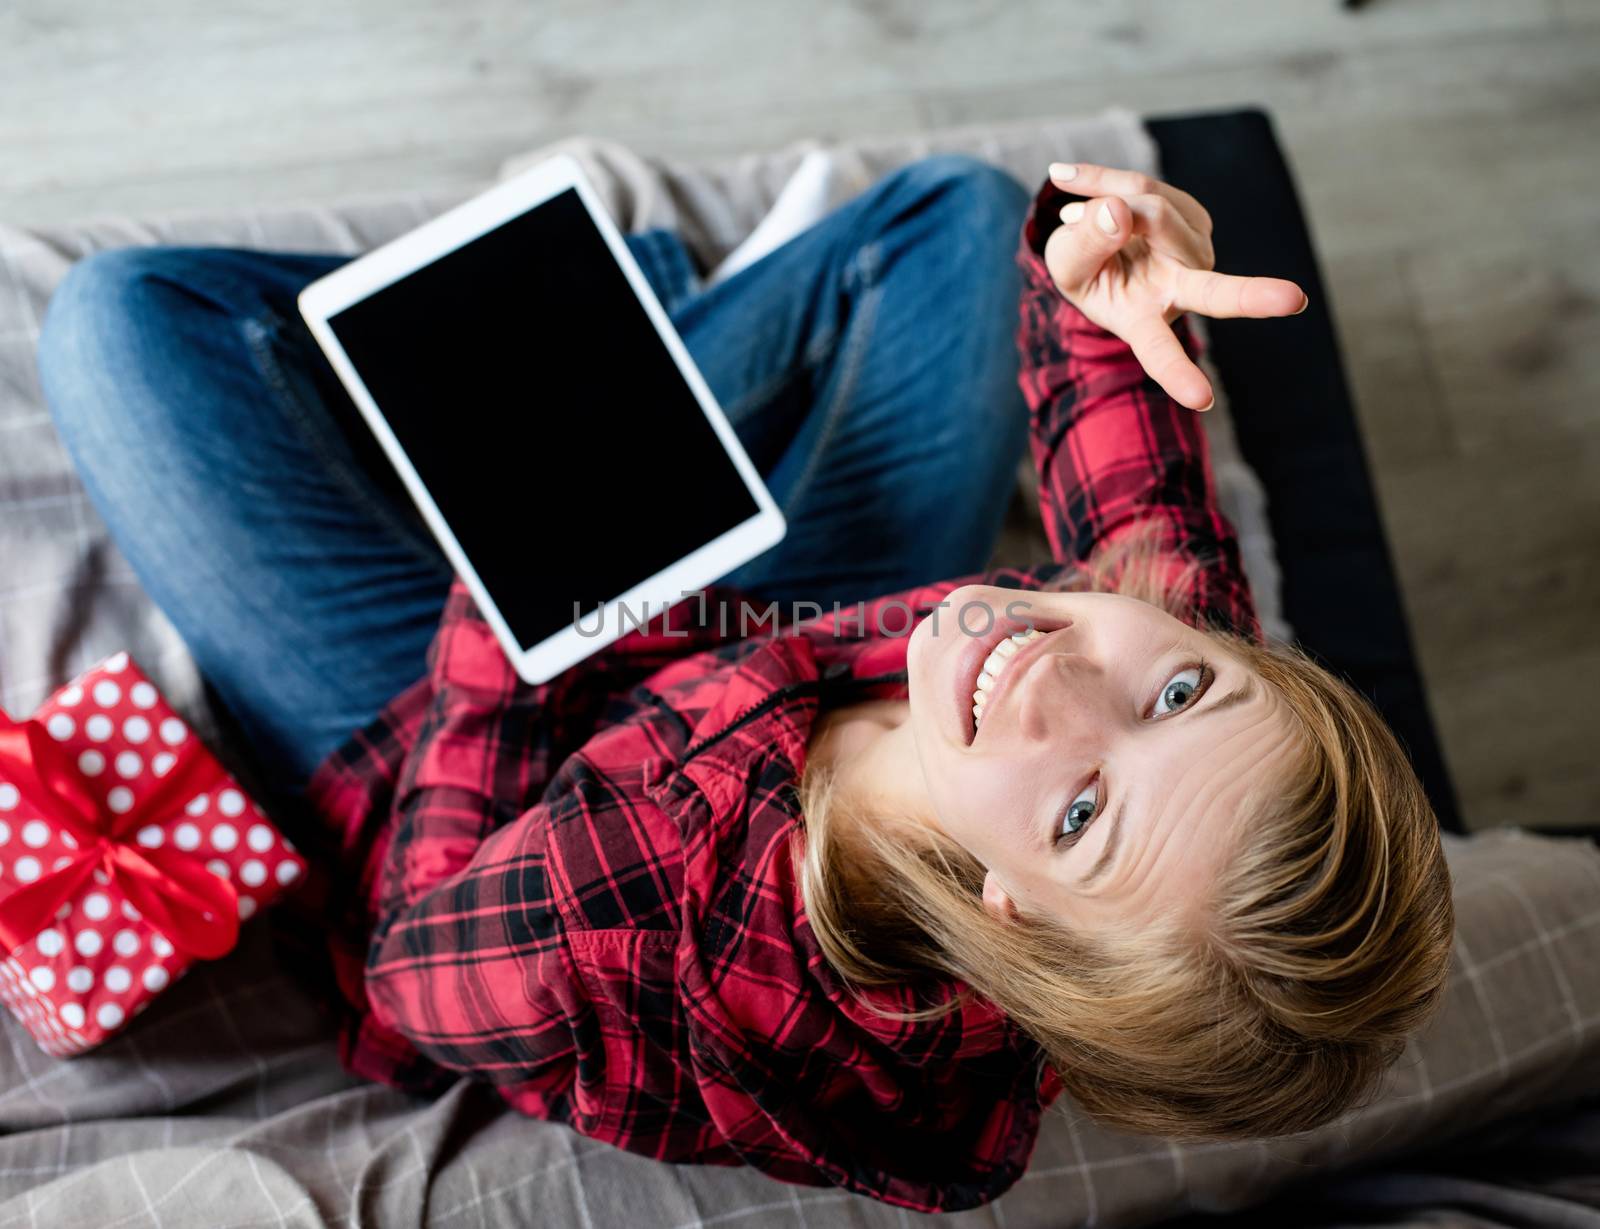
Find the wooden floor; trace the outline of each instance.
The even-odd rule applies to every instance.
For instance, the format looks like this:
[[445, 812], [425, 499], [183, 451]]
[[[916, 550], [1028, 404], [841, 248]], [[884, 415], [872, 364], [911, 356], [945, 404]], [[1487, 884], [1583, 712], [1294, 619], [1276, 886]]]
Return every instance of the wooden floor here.
[[343, 0], [139, 0], [14, 0], [0, 12], [0, 216], [14, 222], [300, 199], [484, 180], [504, 155], [577, 131], [606, 135], [652, 151], [701, 154], [760, 148], [801, 136], [889, 133], [945, 124], [1088, 111], [1113, 103], [1156, 114], [1249, 102], [1271, 108], [1296, 166], [1331, 285], [1394, 550], [1438, 721], [1469, 823], [1600, 823], [1600, 645], [1600, 23], [1597, 0], [1373, 0], [1354, 17], [1329, 0], [598, 0]]

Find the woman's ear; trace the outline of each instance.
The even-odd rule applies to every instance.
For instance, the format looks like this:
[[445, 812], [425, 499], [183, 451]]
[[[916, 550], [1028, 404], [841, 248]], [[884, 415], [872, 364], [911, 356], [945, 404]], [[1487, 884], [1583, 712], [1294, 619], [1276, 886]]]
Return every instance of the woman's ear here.
[[990, 913], [1000, 922], [1015, 922], [1018, 918], [1018, 911], [1012, 899], [992, 870], [986, 872], [982, 894], [983, 903]]

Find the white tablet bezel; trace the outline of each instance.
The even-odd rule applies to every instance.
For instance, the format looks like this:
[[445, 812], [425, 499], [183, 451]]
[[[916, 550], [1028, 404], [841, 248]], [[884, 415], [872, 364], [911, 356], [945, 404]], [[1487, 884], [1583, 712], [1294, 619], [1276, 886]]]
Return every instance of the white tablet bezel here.
[[[573, 158], [558, 154], [310, 284], [298, 296], [299, 309], [311, 332], [396, 469], [455, 570], [460, 575], [520, 677], [531, 684], [543, 683], [634, 629], [619, 609], [624, 606], [631, 617], [654, 617], [688, 593], [712, 583], [777, 544], [786, 532], [785, 520], [608, 213]], [[573, 624], [534, 645], [520, 644], [329, 325], [329, 320], [345, 309], [568, 189], [575, 189], [757, 505], [756, 514], [603, 604], [583, 610]], [[599, 632], [579, 632], [579, 620], [587, 627], [597, 609], [604, 612]]]

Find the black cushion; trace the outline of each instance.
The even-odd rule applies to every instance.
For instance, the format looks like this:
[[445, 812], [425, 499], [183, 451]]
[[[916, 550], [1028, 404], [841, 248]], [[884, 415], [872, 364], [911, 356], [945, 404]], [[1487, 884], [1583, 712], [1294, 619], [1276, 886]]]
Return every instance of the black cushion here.
[[1308, 229], [1286, 161], [1266, 113], [1254, 110], [1150, 119], [1146, 126], [1160, 149], [1164, 178], [1200, 198], [1214, 217], [1217, 268], [1228, 273], [1289, 277], [1307, 290], [1311, 307], [1299, 316], [1281, 321], [1210, 321], [1211, 353], [1228, 398], [1242, 455], [1259, 476], [1267, 493], [1269, 514], [1282, 575], [1284, 613], [1304, 649], [1370, 697], [1404, 744], [1445, 830], [1462, 831], [1460, 816], [1420, 677], [1330, 311]]

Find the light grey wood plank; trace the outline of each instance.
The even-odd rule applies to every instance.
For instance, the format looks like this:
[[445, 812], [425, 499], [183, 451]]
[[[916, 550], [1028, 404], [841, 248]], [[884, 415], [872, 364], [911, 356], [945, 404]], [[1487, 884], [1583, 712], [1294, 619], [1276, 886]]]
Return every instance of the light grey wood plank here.
[[[0, 151], [5, 151], [4, 213], [18, 219], [16, 199], [33, 188], [170, 181], [175, 195], [214, 176], [256, 181], [255, 200], [275, 191], [277, 166], [412, 157], [420, 182], [440, 182], [459, 142], [506, 153], [581, 129], [679, 152], [749, 148], [803, 134], [901, 130], [921, 120], [918, 101], [965, 87], [1025, 90], [1007, 108], [1009, 114], [1099, 106], [1118, 99], [1142, 106], [1164, 85], [1166, 106], [1248, 98], [1255, 82], [1274, 80], [1308, 100], [1339, 96], [1346, 110], [1375, 92], [1370, 86], [1407, 80], [1435, 61], [1440, 45], [1483, 56], [1502, 31], [1538, 33], [1552, 20], [1535, 5], [1428, 0], [1382, 5], [1357, 20], [1330, 4], [1286, 6], [1271, 1], [1076, 4], [1069, 10], [1043, 1], [750, 5], [475, 1], [443, 8], [418, 2], [379, 4], [198, 5], [195, 0], [167, 0], [130, 10], [84, 0], [65, 5], [26, 0], [0, 14]], [[1392, 45], [1413, 56], [1407, 70], [1347, 79], [1351, 65], [1387, 55]], [[1475, 60], [1450, 79], [1499, 79]], [[1376, 113], [1392, 90], [1378, 89], [1367, 113]], [[1508, 64], [1534, 63], [1540, 56], [1507, 57]], [[1435, 98], [1424, 82], [1412, 98]]]
[[1503, 823], [1533, 826], [1593, 824], [1600, 813], [1600, 776], [1595, 773], [1595, 738], [1588, 702], [1600, 685], [1600, 649], [1579, 654], [1559, 653], [1534, 663], [1521, 663], [1511, 668], [1464, 669], [1432, 681], [1432, 707], [1446, 744], [1447, 757], [1468, 824], [1474, 829]]
[[1375, 253], [1405, 249], [1423, 239], [1474, 241], [1483, 231], [1482, 202], [1509, 193], [1527, 194], [1534, 209], [1551, 222], [1579, 225], [1592, 221], [1600, 178], [1600, 73], [1600, 26], [1579, 31], [1533, 30], [1490, 40], [1464, 39], [1439, 47], [1404, 47], [1296, 56], [1206, 70], [1195, 65], [1124, 79], [1062, 71], [1052, 80], [1034, 82], [1020, 76], [982, 89], [937, 91], [925, 104], [929, 124], [980, 122], [1051, 110], [1086, 110], [1114, 101], [1144, 113], [1166, 113], [1259, 104], [1269, 108], [1291, 153], [1320, 249], [1330, 262], [1350, 252]]
[[[1464, 251], [1531, 216], [1556, 227], [1592, 225], [1599, 179], [1591, 135], [1600, 123], [1599, 101], [1575, 113], [1542, 110], [1460, 118], [1422, 117], [1401, 123], [1379, 118], [1332, 125], [1326, 117], [1288, 116], [1281, 122], [1320, 246], [1329, 262], [1351, 252], [1373, 252], [1452, 244]], [[1508, 214], [1514, 200], [1522, 216]]]
[[1404, 254], [1391, 252], [1346, 257], [1326, 264], [1324, 273], [1369, 456], [1386, 466], [1401, 467], [1454, 455], [1457, 446], [1445, 407], [1438, 373], [1434, 370], [1411, 285], [1404, 272]]
[[1591, 0], [1544, 0], [1554, 23], [1563, 28], [1585, 25], [1600, 24], [1600, 5]]
[[1477, 463], [1456, 461], [1380, 474], [1379, 494], [1421, 661], [1428, 678], [1480, 667], [1510, 668], [1560, 652], [1578, 652], [1595, 645], [1595, 618], [1600, 609], [1600, 492], [1600, 470], [1592, 446], [1585, 454], [1536, 462], [1522, 455]]
[[1552, 226], [1529, 200], [1529, 208], [1502, 208], [1472, 243], [1426, 244], [1407, 258], [1406, 267], [1431, 364], [1440, 381], [1454, 436], [1463, 452], [1487, 451], [1501, 457], [1541, 438], [1591, 437], [1600, 419], [1600, 225]]

